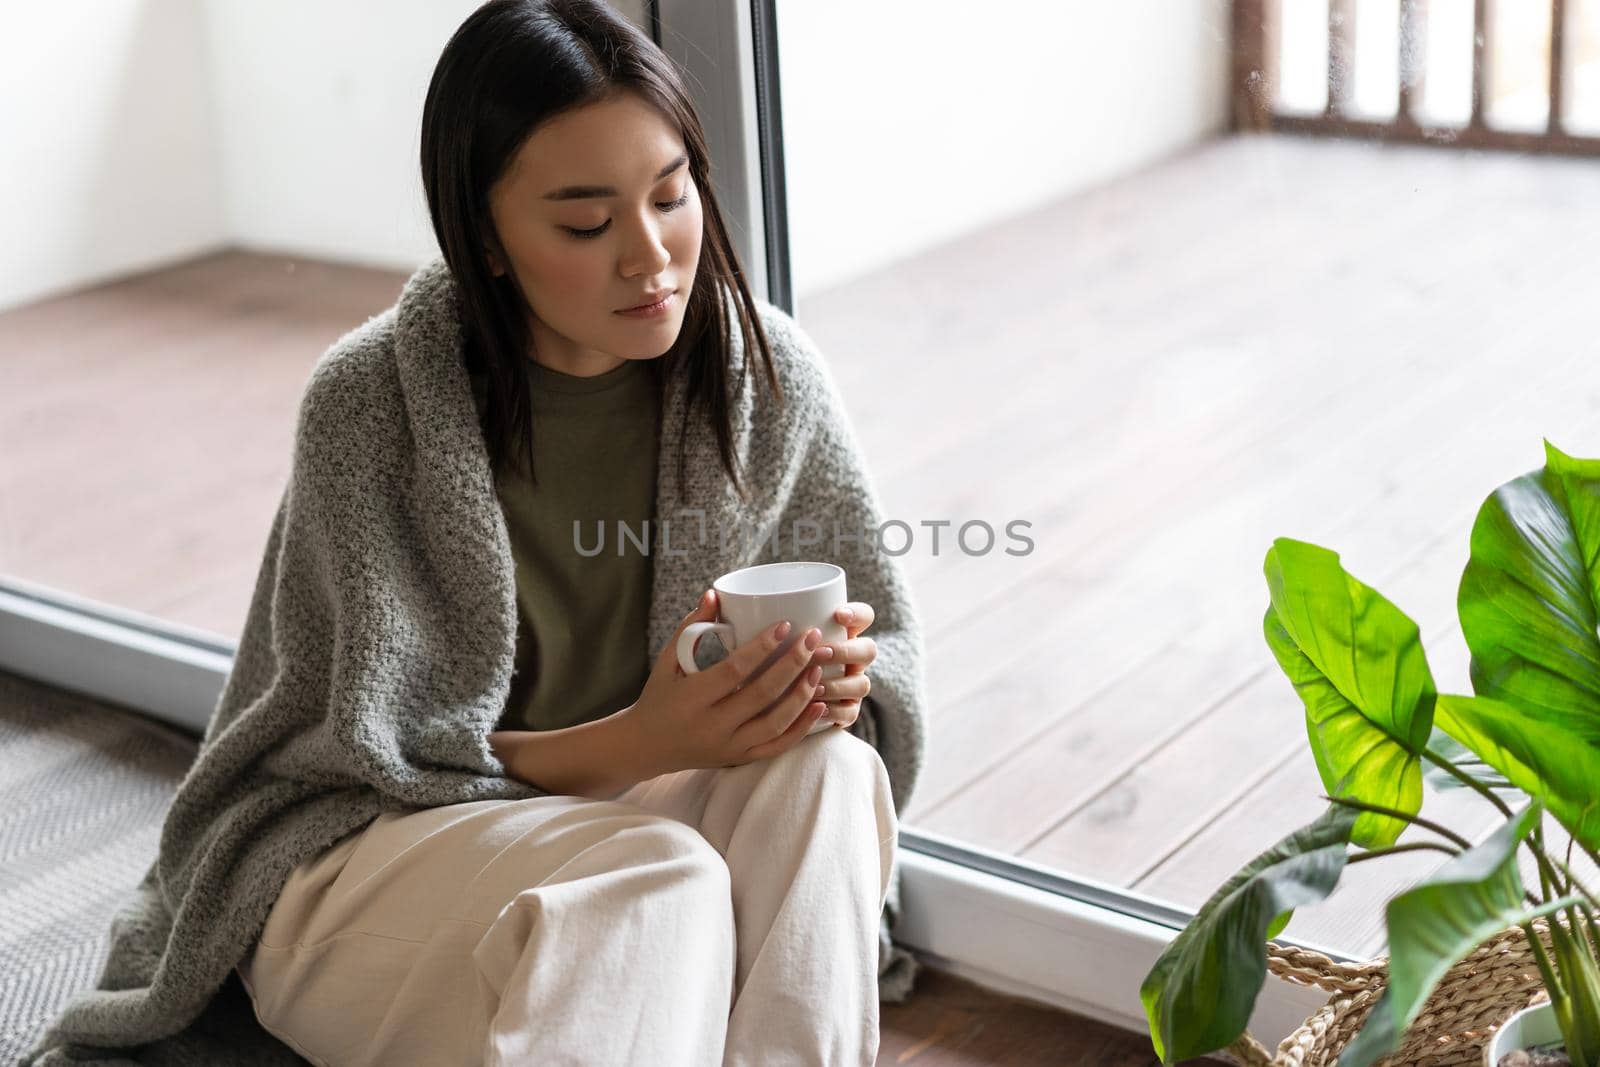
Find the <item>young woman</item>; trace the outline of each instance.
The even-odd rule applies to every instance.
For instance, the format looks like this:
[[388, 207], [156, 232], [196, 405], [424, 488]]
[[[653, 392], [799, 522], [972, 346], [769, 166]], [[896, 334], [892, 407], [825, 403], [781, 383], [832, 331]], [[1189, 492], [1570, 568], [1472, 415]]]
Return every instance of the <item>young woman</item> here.
[[[909, 592], [893, 557], [863, 546], [882, 514], [827, 366], [792, 318], [748, 292], [712, 193], [704, 135], [672, 65], [648, 38], [597, 0], [492, 0], [461, 25], [441, 55], [423, 108], [422, 178], [442, 257], [414, 274], [395, 306], [339, 340], [313, 371], [298, 413], [295, 457], [229, 682], [163, 829], [161, 856], [116, 924], [101, 986], [73, 1003], [28, 1063], [76, 1063], [57, 1042], [264, 1063], [291, 1052], [316, 1064], [873, 1064], [881, 998], [904, 999], [916, 965], [887, 935], [896, 908], [897, 810], [907, 802], [923, 757], [922, 642]], [[845, 559], [840, 537], [851, 540], [844, 641], [769, 630], [691, 675], [676, 661], [677, 634], [718, 614], [712, 579], [743, 566], [783, 559]], [[591, 551], [597, 524], [653, 525], [649, 551]], [[825, 663], [845, 664], [841, 677], [819, 680]]]

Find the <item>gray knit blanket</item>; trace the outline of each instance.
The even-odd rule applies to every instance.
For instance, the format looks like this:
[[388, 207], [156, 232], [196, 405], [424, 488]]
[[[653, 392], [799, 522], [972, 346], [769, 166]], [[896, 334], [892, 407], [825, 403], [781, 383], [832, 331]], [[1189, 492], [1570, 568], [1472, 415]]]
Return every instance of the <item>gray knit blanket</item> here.
[[[299, 1058], [255, 1021], [235, 974], [292, 868], [388, 810], [547, 795], [545, 791], [510, 777], [487, 744], [507, 699], [515, 651], [516, 607], [512, 556], [462, 355], [458, 292], [443, 259], [434, 259], [409, 278], [396, 304], [344, 335], [317, 361], [300, 400], [291, 472], [270, 529], [232, 669], [197, 753], [165, 816], [156, 858], [110, 924], [110, 950], [96, 988], [79, 993], [26, 1055], [22, 1064], [292, 1064]], [[922, 636], [910, 589], [895, 557], [843, 538], [876, 531], [883, 520], [878, 497], [832, 374], [811, 340], [781, 308], [758, 302], [787, 404], [779, 416], [754, 364], [743, 377], [744, 350], [730, 314], [734, 437], [753, 503], [743, 505], [726, 483], [710, 425], [684, 421], [686, 390], [669, 382], [663, 407], [648, 646], [639, 653], [653, 659], [715, 577], [742, 566], [788, 559], [831, 559], [846, 568], [849, 597], [874, 607], [872, 690], [852, 731], [880, 751], [901, 812], [905, 811], [924, 759], [926, 702]], [[880, 926], [880, 997], [898, 1003], [910, 993], [918, 961], [889, 937], [900, 910], [898, 862]]]

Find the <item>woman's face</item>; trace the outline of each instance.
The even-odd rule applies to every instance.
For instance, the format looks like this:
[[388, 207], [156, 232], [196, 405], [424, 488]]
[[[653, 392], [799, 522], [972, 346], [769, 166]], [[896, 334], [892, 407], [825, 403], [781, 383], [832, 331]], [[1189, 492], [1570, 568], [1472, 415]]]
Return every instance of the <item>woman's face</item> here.
[[[490, 190], [490, 211], [505, 258], [488, 249], [489, 264], [496, 277], [510, 271], [530, 307], [535, 361], [571, 375], [592, 376], [617, 368], [623, 360], [657, 358], [671, 347], [682, 327], [685, 303], [694, 283], [702, 239], [702, 206], [690, 175], [684, 145], [675, 126], [635, 94], [625, 94], [560, 115], [541, 125], [519, 148], [507, 172]], [[620, 314], [662, 290], [672, 290], [665, 314], [644, 318]]]

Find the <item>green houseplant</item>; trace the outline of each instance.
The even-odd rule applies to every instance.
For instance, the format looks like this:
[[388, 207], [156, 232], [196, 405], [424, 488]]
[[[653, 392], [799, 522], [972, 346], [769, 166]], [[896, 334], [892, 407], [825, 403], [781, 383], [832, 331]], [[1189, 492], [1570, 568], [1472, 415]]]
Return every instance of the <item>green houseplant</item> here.
[[[1345, 867], [1403, 851], [1434, 849], [1453, 856], [1432, 876], [1387, 902], [1388, 984], [1356, 1037], [1339, 1055], [1340, 1067], [1364, 1067], [1393, 1052], [1443, 975], [1486, 939], [1513, 926], [1525, 930], [1574, 1066], [1600, 1067], [1600, 899], [1571, 872], [1574, 844], [1600, 865], [1600, 460], [1574, 459], [1545, 442], [1546, 466], [1504, 484], [1485, 501], [1474, 524], [1456, 606], [1471, 658], [1472, 696], [1437, 693], [1414, 622], [1375, 590], [1346, 573], [1334, 552], [1305, 542], [1277, 539], [1264, 561], [1270, 599], [1264, 622], [1266, 642], [1303, 702], [1308, 736], [1329, 805], [1322, 815], [1254, 859], [1218, 889], [1152, 967], [1140, 990], [1155, 1048], [1164, 1063], [1224, 1049], [1243, 1034], [1266, 974], [1266, 943], [1284, 930], [1295, 908], [1322, 901], [1333, 891]], [[1471, 788], [1503, 814], [1506, 821], [1479, 845], [1421, 816], [1424, 776], [1436, 786]], [[1546, 846], [1542, 824], [1546, 811], [1571, 835], [1566, 850]], [[1537, 863], [1537, 885], [1525, 885], [1516, 858], [1524, 847]], [[1429, 839], [1395, 844], [1409, 824], [1429, 833]], [[1548, 916], [1549, 950], [1534, 936], [1533, 921]]]

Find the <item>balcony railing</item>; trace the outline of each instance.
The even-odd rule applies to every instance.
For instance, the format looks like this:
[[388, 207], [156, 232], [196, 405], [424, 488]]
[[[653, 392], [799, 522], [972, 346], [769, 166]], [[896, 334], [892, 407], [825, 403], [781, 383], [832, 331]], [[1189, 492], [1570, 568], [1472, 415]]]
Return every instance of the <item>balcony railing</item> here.
[[[1568, 68], [1571, 61], [1568, 0], [1550, 0], [1547, 77], [1540, 88], [1548, 104], [1542, 128], [1508, 128], [1487, 115], [1489, 77], [1498, 19], [1492, 17], [1491, 0], [1472, 0], [1472, 34], [1462, 45], [1470, 48], [1470, 110], [1461, 123], [1444, 122], [1426, 114], [1419, 106], [1429, 46], [1425, 0], [1398, 0], [1396, 99], [1392, 115], [1378, 116], [1353, 108], [1353, 88], [1359, 63], [1380, 57], [1360, 54], [1356, 46], [1356, 0], [1327, 0], [1326, 107], [1318, 114], [1297, 113], [1280, 105], [1278, 90], [1283, 61], [1281, 24], [1283, 0], [1233, 0], [1233, 122], [1236, 129], [1290, 131], [1323, 135], [1539, 152], [1600, 154], [1600, 135], [1572, 130], [1568, 112]], [[1545, 0], [1515, 0], [1530, 6]]]

